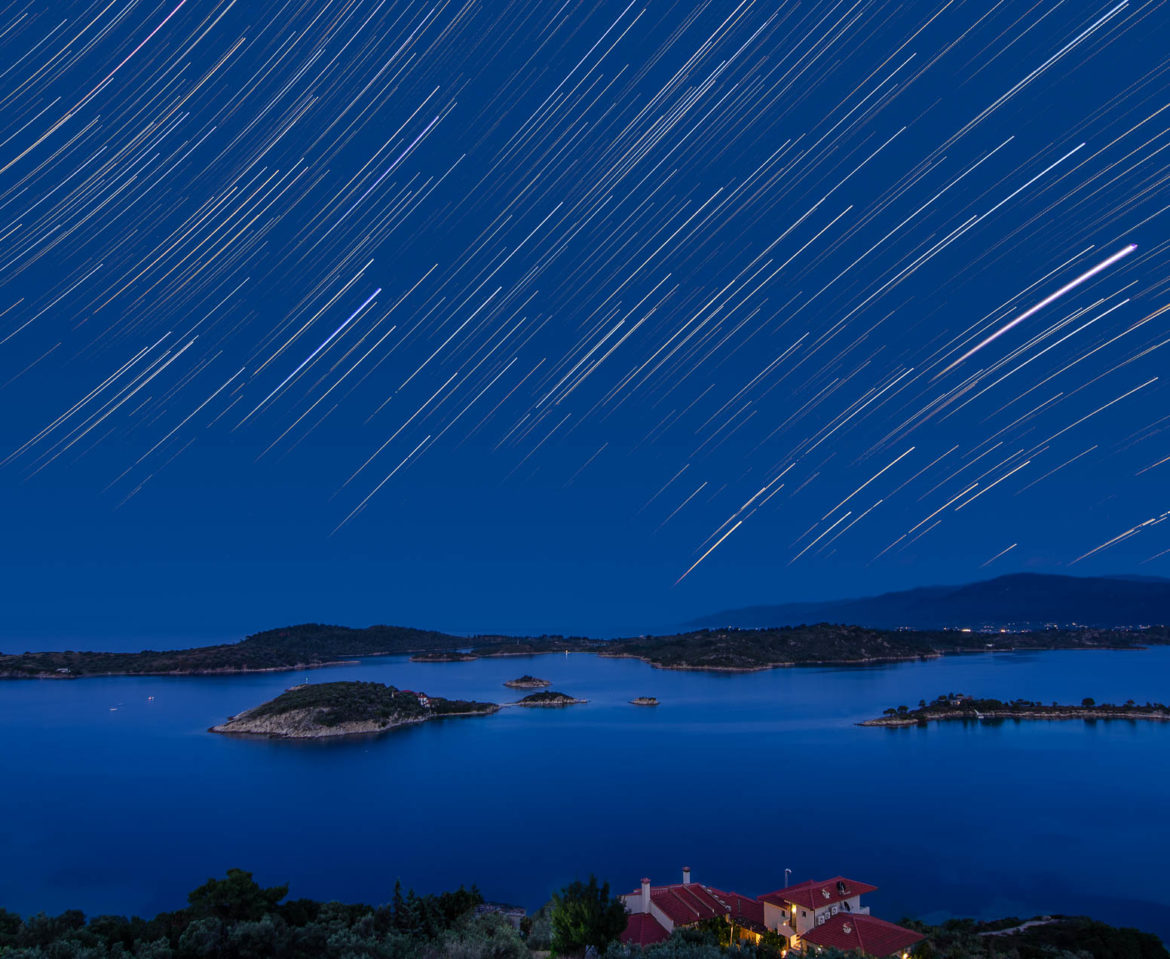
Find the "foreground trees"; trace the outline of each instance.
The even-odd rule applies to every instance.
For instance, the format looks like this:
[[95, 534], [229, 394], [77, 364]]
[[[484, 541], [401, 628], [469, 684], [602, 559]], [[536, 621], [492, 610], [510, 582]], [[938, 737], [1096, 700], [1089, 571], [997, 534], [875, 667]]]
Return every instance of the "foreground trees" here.
[[554, 894], [550, 904], [550, 920], [552, 931], [552, 949], [555, 956], [574, 956], [584, 954], [589, 947], [599, 951], [618, 938], [625, 929], [627, 918], [625, 907], [620, 898], [611, 898], [609, 883], [599, 885], [596, 877], [591, 875], [587, 883], [576, 881]]
[[25, 919], [0, 909], [0, 956], [4, 959], [529, 959], [529, 952], [517, 931], [499, 914], [477, 911], [484, 899], [475, 888], [424, 897], [396, 888], [392, 904], [376, 907], [299, 899], [286, 902], [287, 886], [260, 887], [249, 872], [233, 868], [224, 879], [212, 879], [188, 895], [189, 907], [149, 919], [101, 916], [86, 920], [82, 913], [73, 910], [56, 917], [38, 915]]
[[[25, 918], [0, 908], [0, 959], [532, 959], [534, 954], [605, 959], [781, 959], [784, 943], [769, 934], [758, 945], [729, 943], [730, 927], [720, 921], [678, 930], [666, 941], [643, 950], [617, 942], [626, 922], [624, 906], [596, 877], [564, 886], [540, 911], [522, 923], [523, 935], [502, 915], [486, 907], [476, 887], [424, 897], [396, 886], [390, 903], [379, 907], [304, 899], [286, 900], [287, 886], [261, 887], [246, 870], [230, 870], [225, 878], [210, 880], [188, 895], [188, 907], [148, 919], [105, 916], [87, 918], [77, 910]], [[914, 950], [915, 959], [1170, 959], [1170, 955], [1156, 936], [1133, 929], [1116, 928], [1084, 917], [1043, 917], [1039, 920], [1007, 919], [986, 923], [956, 918], [936, 927], [902, 920], [929, 937]], [[817, 959], [854, 959], [827, 949]]]

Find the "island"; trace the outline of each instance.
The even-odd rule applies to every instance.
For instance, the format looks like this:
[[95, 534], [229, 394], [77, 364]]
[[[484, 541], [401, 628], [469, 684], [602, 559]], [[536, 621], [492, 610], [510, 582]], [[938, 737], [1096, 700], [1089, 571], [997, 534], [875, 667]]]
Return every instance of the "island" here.
[[657, 698], [652, 696], [639, 696], [630, 701], [631, 704], [637, 706], [656, 706], [660, 704]]
[[991, 698], [974, 698], [963, 694], [947, 693], [928, 703], [922, 700], [917, 708], [912, 709], [904, 705], [886, 709], [881, 717], [863, 721], [857, 725], [891, 727], [924, 726], [930, 722], [956, 721], [1047, 720], [1129, 720], [1170, 721], [1170, 707], [1159, 703], [1138, 704], [1131, 700], [1124, 704], [1098, 703], [1088, 696], [1078, 705], [1047, 704], [1021, 699], [1006, 702]]
[[515, 679], [504, 682], [503, 685], [510, 688], [521, 689], [539, 689], [551, 686], [551, 681], [535, 677], [528, 674], [526, 674]]
[[702, 629], [660, 636], [640, 636], [607, 640], [562, 636], [514, 637], [495, 635], [467, 637], [405, 627], [379, 625], [361, 628], [313, 624], [285, 627], [251, 635], [236, 643], [168, 651], [146, 650], [139, 652], [61, 651], [0, 654], [0, 679], [75, 679], [91, 676], [130, 675], [214, 675], [321, 668], [365, 657], [403, 655], [425, 662], [466, 662], [476, 658], [581, 653], [640, 660], [662, 669], [738, 672], [813, 665], [861, 665], [927, 659], [946, 655], [1056, 649], [1140, 649], [1150, 645], [1170, 644], [1170, 626], [1124, 629], [1047, 629], [1010, 633], [984, 633], [965, 630], [886, 630], [822, 623], [763, 629]]
[[442, 718], [487, 715], [501, 709], [497, 704], [430, 697], [381, 683], [352, 681], [317, 684], [302, 684], [290, 688], [274, 699], [233, 716], [223, 723], [209, 728], [214, 733], [285, 739], [317, 739], [376, 734], [400, 727]]
[[524, 697], [513, 705], [524, 707], [559, 707], [586, 703], [587, 700], [572, 697], [567, 694], [555, 691], [540, 691]]

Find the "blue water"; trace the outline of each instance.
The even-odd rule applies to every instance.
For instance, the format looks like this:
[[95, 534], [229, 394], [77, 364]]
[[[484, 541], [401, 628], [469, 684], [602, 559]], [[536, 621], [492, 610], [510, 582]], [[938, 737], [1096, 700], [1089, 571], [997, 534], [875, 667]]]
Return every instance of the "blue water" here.
[[[593, 872], [626, 892], [645, 874], [657, 882], [676, 881], [685, 863], [700, 881], [754, 895], [782, 885], [786, 866], [795, 880], [842, 873], [880, 886], [867, 902], [883, 918], [1085, 913], [1170, 937], [1170, 890], [1161, 879], [1170, 851], [1170, 723], [1032, 722], [887, 730], [853, 725], [885, 708], [949, 691], [1050, 701], [1169, 701], [1170, 648], [1146, 650], [980, 655], [871, 668], [778, 670], [736, 676], [655, 670], [642, 663], [577, 654], [450, 664], [414, 664], [393, 657], [315, 672], [312, 681], [366, 678], [445, 696], [503, 701], [517, 697], [500, 683], [529, 671], [591, 702], [563, 710], [504, 710], [491, 717], [443, 721], [358, 741], [304, 744], [218, 737], [205, 728], [278, 693], [304, 675], [283, 673], [219, 678], [123, 678], [0, 683], [0, 905], [22, 913], [68, 909], [148, 915], [184, 904], [186, 891], [233, 866], [250, 869], [262, 883], [290, 882], [292, 896], [386, 902], [396, 881], [425, 892], [476, 882], [488, 897], [535, 907], [565, 881]], [[663, 704], [653, 709], [627, 705], [639, 694], [656, 695]]]

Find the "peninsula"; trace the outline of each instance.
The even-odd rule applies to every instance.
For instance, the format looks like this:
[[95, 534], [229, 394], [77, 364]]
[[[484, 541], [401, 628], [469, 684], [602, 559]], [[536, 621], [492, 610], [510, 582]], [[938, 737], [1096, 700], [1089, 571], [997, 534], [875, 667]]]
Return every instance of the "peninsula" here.
[[500, 710], [496, 704], [429, 697], [376, 682], [337, 682], [294, 686], [274, 699], [231, 717], [223, 723], [210, 728], [210, 732], [284, 739], [318, 739], [381, 733], [398, 727], [449, 717], [486, 715]]
[[169, 651], [115, 652], [55, 651], [0, 655], [0, 679], [68, 679], [107, 675], [212, 675], [319, 668], [366, 657], [404, 654], [426, 662], [460, 662], [481, 658], [577, 652], [638, 659], [658, 668], [740, 672], [804, 665], [847, 665], [919, 660], [951, 654], [1060, 649], [1134, 649], [1170, 643], [1170, 626], [1126, 629], [1049, 629], [1012, 633], [984, 633], [967, 630], [885, 630], [823, 623], [764, 629], [703, 629], [680, 633], [605, 640], [562, 636], [516, 637], [487, 635], [470, 638], [412, 628], [380, 625], [360, 628], [307, 623], [254, 634], [236, 643]]
[[1093, 698], [1086, 698], [1078, 705], [1047, 704], [1021, 699], [1006, 702], [991, 698], [976, 699], [962, 694], [949, 693], [940, 696], [930, 703], [921, 702], [917, 708], [911, 709], [905, 705], [884, 710], [883, 716], [865, 721], [858, 724], [864, 726], [904, 727], [918, 725], [925, 726], [928, 722], [1002, 720], [1006, 719], [1059, 720], [1137, 720], [1170, 721], [1170, 707], [1159, 703], [1137, 704], [1132, 700], [1123, 705], [1105, 703], [1097, 704]]

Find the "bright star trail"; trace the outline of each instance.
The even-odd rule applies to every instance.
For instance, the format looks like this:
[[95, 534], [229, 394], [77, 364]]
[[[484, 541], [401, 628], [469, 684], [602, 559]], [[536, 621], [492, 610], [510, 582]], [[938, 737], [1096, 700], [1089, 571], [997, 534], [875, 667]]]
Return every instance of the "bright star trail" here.
[[267, 612], [290, 592], [306, 601], [295, 615], [342, 617], [339, 597], [364, 596], [361, 616], [429, 625], [565, 627], [605, 606], [613, 624], [670, 623], [738, 603], [857, 593], [1011, 571], [1170, 572], [1164, 464], [1169, 462], [1170, 226], [1170, 20], [1157, 2], [903, 5], [847, 0], [803, 4], [330, 0], [258, 8], [233, 2], [15, 3], [0, 12], [0, 465], [11, 570], [42, 571], [100, 604], [153, 592], [159, 604], [205, 594], [239, 610], [249, 571], [285, 563], [253, 584]]

